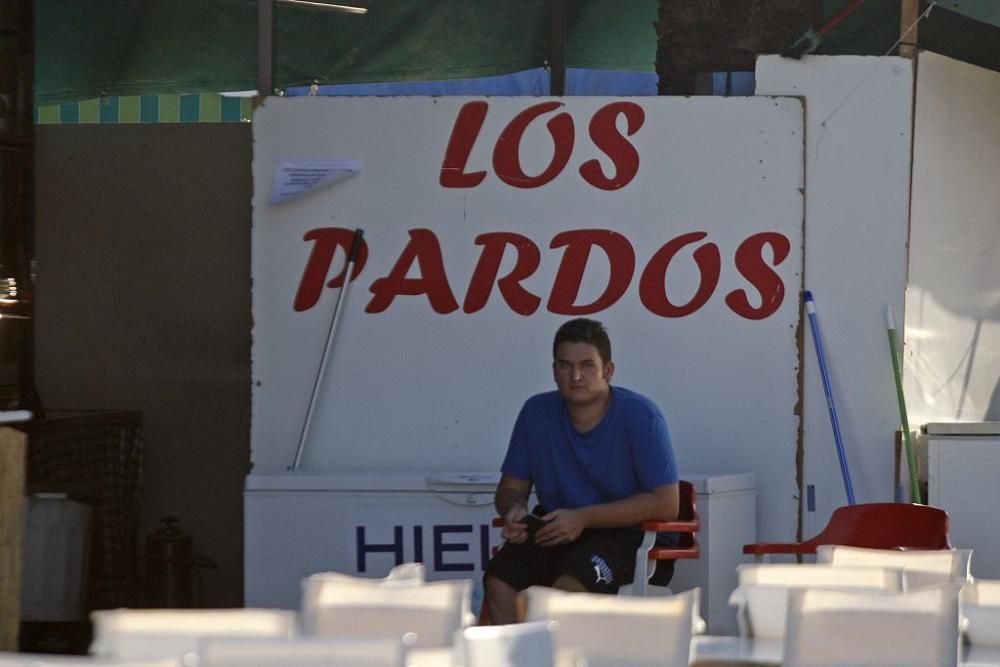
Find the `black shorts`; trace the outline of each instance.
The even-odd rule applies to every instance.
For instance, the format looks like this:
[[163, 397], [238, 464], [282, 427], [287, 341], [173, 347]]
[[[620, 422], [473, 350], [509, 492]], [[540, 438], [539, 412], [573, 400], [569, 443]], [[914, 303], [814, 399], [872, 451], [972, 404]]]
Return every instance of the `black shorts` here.
[[505, 543], [486, 567], [486, 575], [496, 577], [519, 591], [533, 585], [551, 586], [560, 576], [569, 575], [576, 579], [590, 592], [597, 593], [616, 594], [620, 586], [631, 583], [634, 576], [636, 552], [644, 534], [635, 528], [586, 529], [576, 541], [567, 544], [547, 547], [539, 546], [530, 538], [524, 543]]

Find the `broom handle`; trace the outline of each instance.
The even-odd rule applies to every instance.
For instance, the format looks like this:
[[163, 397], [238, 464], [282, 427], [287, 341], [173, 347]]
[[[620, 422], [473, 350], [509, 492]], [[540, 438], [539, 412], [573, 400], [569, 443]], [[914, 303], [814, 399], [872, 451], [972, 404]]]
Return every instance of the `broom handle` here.
[[351, 276], [363, 239], [363, 230], [359, 228], [355, 230], [350, 249], [348, 259], [344, 272], [344, 281], [337, 298], [327, 335], [323, 353], [314, 382], [305, 419], [293, 462], [288, 469], [295, 470], [299, 467], [304, 451], [319, 390], [323, 379], [341, 310], [351, 283]]
[[813, 340], [830, 418], [848, 504], [855, 505], [855, 499], [838, 417], [834, 402], [831, 383], [828, 372], [812, 293], [808, 290], [803, 293], [804, 300]]
[[911, 493], [913, 502], [922, 504], [914, 447], [909, 427], [898, 354], [898, 344], [893, 315], [890, 307], [886, 304], [885, 311], [886, 324], [895, 384], [905, 447], [908, 470], [911, 486]]

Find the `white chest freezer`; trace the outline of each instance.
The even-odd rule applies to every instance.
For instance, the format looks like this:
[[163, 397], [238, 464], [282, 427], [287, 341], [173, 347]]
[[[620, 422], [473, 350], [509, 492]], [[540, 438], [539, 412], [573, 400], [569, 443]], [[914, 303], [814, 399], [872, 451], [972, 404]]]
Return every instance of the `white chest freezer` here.
[[[325, 570], [371, 577], [384, 577], [392, 567], [403, 562], [422, 561], [429, 579], [470, 578], [476, 583], [472, 607], [479, 608], [482, 573], [495, 548], [501, 546], [500, 529], [492, 527], [494, 491], [499, 480], [498, 472], [369, 472], [319, 474], [300, 472], [275, 475], [248, 475], [245, 487], [245, 605], [255, 607], [299, 608], [301, 578]], [[735, 474], [681, 474], [695, 485], [703, 529], [698, 537], [703, 554], [699, 560], [678, 562], [672, 587], [676, 592], [701, 585], [703, 592], [702, 612], [713, 634], [736, 632], [735, 614], [726, 604], [736, 581], [735, 568], [742, 558], [741, 545], [755, 541], [755, 479], [751, 473]]]
[[428, 579], [469, 578], [477, 581], [476, 598], [481, 594], [481, 580], [484, 566], [501, 542], [500, 529], [492, 527], [494, 492], [500, 477], [498, 472], [370, 472], [320, 474], [302, 472], [273, 475], [249, 475], [246, 480], [244, 498], [245, 524], [245, 606], [257, 607], [299, 608], [301, 579], [313, 573], [328, 571], [382, 578], [396, 564], [415, 561], [424, 562]]

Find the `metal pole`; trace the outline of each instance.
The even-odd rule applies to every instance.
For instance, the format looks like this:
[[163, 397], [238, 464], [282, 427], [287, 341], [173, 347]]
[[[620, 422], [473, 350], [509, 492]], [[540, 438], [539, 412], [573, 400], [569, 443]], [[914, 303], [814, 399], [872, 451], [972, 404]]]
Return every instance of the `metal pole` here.
[[356, 228], [350, 249], [347, 263], [344, 272], [344, 281], [337, 298], [330, 324], [322, 356], [312, 390], [310, 400], [299, 441], [292, 464], [287, 469], [296, 470], [300, 465], [309, 431], [312, 417], [318, 394], [325, 372], [327, 362], [334, 338], [334, 334], [341, 310], [346, 298], [351, 279], [351, 274], [363, 241], [363, 230]]

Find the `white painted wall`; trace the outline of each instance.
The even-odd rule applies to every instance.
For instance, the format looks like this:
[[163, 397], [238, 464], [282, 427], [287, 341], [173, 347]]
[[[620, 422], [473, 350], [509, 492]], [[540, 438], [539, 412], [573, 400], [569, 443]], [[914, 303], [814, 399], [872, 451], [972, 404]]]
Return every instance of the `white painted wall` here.
[[[906, 273], [907, 214], [910, 157], [912, 64], [907, 59], [895, 58], [810, 56], [797, 60], [768, 56], [757, 59], [757, 94], [804, 96], [806, 109], [806, 193], [805, 284], [815, 295], [826, 355], [857, 502], [887, 501], [893, 498], [893, 432], [898, 428], [899, 418], [883, 314], [884, 305], [890, 305], [901, 321]], [[847, 503], [813, 344], [804, 323], [804, 483], [816, 486], [817, 510], [812, 524], [821, 529], [834, 508]]]
[[[589, 186], [577, 171], [583, 161], [599, 157], [607, 174], [611, 163], [595, 147], [587, 128], [593, 113], [616, 99], [570, 98], [558, 100], [576, 124], [573, 154], [564, 172], [545, 186], [524, 190], [500, 182], [490, 160], [497, 137], [512, 117], [544, 101], [536, 98], [488, 98], [489, 112], [469, 158], [468, 171], [487, 170], [485, 181], [473, 188], [449, 189], [438, 184], [442, 159], [463, 98], [270, 98], [255, 114], [253, 266], [254, 302], [252, 456], [255, 473], [280, 473], [292, 461], [337, 290], [326, 288], [314, 307], [297, 313], [291, 306], [313, 244], [302, 239], [310, 229], [364, 227], [370, 251], [367, 265], [349, 292], [303, 464], [307, 470], [496, 470], [500, 464], [517, 411], [528, 395], [551, 388], [551, 340], [556, 327], [571, 316], [550, 312], [546, 306], [564, 249], [549, 247], [556, 234], [573, 229], [607, 229], [625, 236], [635, 250], [636, 266], [628, 288], [617, 302], [592, 315], [610, 327], [617, 367], [614, 382], [650, 395], [667, 416], [682, 473], [754, 472], [758, 483], [758, 537], [771, 540], [794, 538], [797, 515], [795, 464], [798, 354], [795, 335], [799, 314], [803, 209], [802, 104], [795, 98], [630, 98], [645, 111], [643, 124], [628, 138], [640, 157], [640, 169], [626, 186], [610, 192]], [[368, 312], [374, 281], [392, 271], [413, 228], [429, 228], [438, 238], [449, 283], [460, 305], [481, 252], [474, 239], [483, 232], [518, 232], [540, 249], [540, 266], [522, 285], [543, 299], [537, 311], [527, 316], [512, 312], [495, 290], [484, 309], [474, 312], [434, 313], [424, 295], [400, 296], [384, 312]], [[713, 297], [692, 315], [670, 318], [652, 314], [637, 296], [640, 277], [651, 257], [667, 241], [693, 231], [704, 231], [721, 252], [722, 272]], [[737, 247], [752, 234], [777, 231], [790, 241], [790, 255], [774, 269], [784, 285], [774, 314], [756, 321], [735, 314], [724, 299], [732, 290], [747, 289], [756, 308], [762, 299], [733, 264]], [[285, 159], [359, 159], [362, 174], [282, 205], [267, 205], [274, 166]], [[554, 150], [546, 126], [555, 110], [530, 125], [520, 151], [527, 174], [541, 173]], [[687, 302], [699, 283], [689, 247], [670, 264], [666, 290], [675, 303]], [[588, 258], [578, 303], [588, 303], [604, 290], [608, 259], [596, 249]], [[336, 275], [344, 259], [338, 254], [328, 275]], [[500, 275], [509, 271], [513, 260], [508, 250]]]
[[905, 387], [912, 428], [929, 421], [1000, 420], [1000, 113], [1000, 74], [929, 52], [919, 53], [915, 118], [909, 283], [906, 301]]

